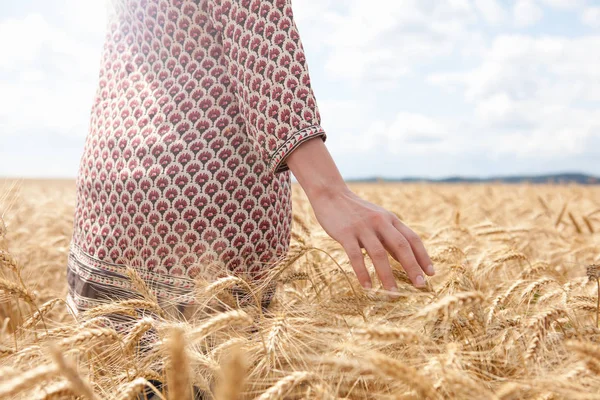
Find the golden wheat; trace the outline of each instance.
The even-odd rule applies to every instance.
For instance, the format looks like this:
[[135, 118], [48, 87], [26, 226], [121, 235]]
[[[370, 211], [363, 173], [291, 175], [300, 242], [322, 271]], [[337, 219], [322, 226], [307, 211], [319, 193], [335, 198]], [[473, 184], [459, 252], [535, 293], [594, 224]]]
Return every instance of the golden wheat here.
[[58, 372], [66, 378], [70, 383], [73, 391], [84, 398], [90, 400], [95, 400], [97, 399], [92, 388], [90, 386], [81, 376], [74, 365], [69, 362], [64, 358], [61, 350], [54, 346], [49, 349], [53, 360], [57, 367]]
[[167, 387], [169, 400], [188, 400], [192, 399], [192, 388], [190, 379], [189, 362], [186, 348], [185, 331], [180, 327], [175, 327], [171, 329], [167, 342], [167, 355], [168, 359], [167, 366]]
[[[400, 293], [394, 298], [378, 288], [366, 291], [360, 287], [342, 248], [321, 230], [304, 195], [294, 186], [294, 213], [291, 251], [271, 269], [266, 283], [247, 281], [244, 275], [203, 274], [191, 296], [198, 307], [186, 320], [169, 311], [178, 304], [158, 304], [156, 281], [147, 280], [142, 270], [128, 270], [123, 289], [131, 285], [139, 297], [109, 303], [75, 316], [63, 301], [66, 290], [66, 266], [75, 198], [72, 183], [24, 182], [0, 194], [0, 373], [0, 398], [14, 399], [105, 398], [109, 400], [134, 399], [144, 391], [153, 390], [158, 398], [191, 398], [195, 386], [210, 398], [243, 400], [280, 398], [349, 399], [540, 399], [597, 398], [600, 391], [600, 330], [597, 323], [600, 280], [598, 249], [600, 188], [595, 186], [463, 185], [354, 185], [355, 191], [397, 213], [419, 234], [436, 263], [437, 275], [428, 278], [427, 289], [414, 289], [398, 261], [390, 260]], [[255, 301], [248, 305], [226, 300], [236, 286], [258, 299], [268, 283], [278, 287], [268, 311], [262, 310]], [[364, 259], [374, 284], [379, 282], [370, 258]], [[150, 381], [165, 382], [165, 388], [152, 388]], [[223, 307], [212, 307], [214, 299], [221, 300]]]
[[16, 376], [14, 375], [5, 382], [0, 383], [0, 398], [6, 398], [22, 390], [27, 389], [44, 380], [52, 377], [58, 375], [58, 370], [55, 366], [41, 365], [41, 366], [22, 372]]

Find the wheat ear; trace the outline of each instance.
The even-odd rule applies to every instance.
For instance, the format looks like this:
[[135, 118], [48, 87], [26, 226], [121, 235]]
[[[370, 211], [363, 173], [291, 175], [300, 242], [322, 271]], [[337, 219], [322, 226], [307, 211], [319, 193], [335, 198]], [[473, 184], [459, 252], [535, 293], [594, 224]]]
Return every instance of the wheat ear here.
[[58, 346], [61, 348], [69, 348], [77, 346], [95, 341], [119, 341], [120, 337], [117, 332], [113, 329], [109, 328], [90, 328], [80, 332], [76, 335], [70, 336], [58, 342]]
[[28, 320], [23, 323], [22, 328], [27, 329], [31, 327], [37, 323], [41, 319], [43, 319], [46, 314], [59, 302], [63, 301], [62, 299], [56, 298], [51, 300], [50, 300], [45, 303], [41, 306], [39, 308]]
[[0, 398], [7, 398], [35, 385], [40, 382], [53, 377], [57, 375], [58, 373], [56, 366], [52, 365], [43, 365], [23, 372], [9, 380], [0, 384]]
[[146, 283], [141, 277], [136, 270], [130, 267], [127, 267], [126, 272], [127, 275], [130, 279], [136, 291], [140, 293], [147, 301], [155, 303], [158, 307], [158, 300], [155, 294], [150, 289]]
[[265, 391], [262, 395], [257, 398], [257, 400], [261, 400], [282, 399], [289, 391], [300, 383], [316, 379], [316, 377], [313, 373], [305, 371], [297, 371], [281, 379], [274, 385]]
[[138, 377], [122, 386], [120, 388], [116, 397], [117, 400], [134, 400], [138, 399], [143, 398], [138, 395], [144, 391], [145, 387], [149, 387], [157, 394], [160, 392], [155, 387], [143, 377]]
[[145, 317], [140, 320], [134, 324], [134, 325], [124, 338], [124, 350], [127, 354], [132, 353], [142, 337], [147, 331], [153, 328], [154, 320], [148, 317]]
[[89, 309], [86, 313], [87, 316], [92, 317], [101, 316], [115, 313], [128, 315], [134, 317], [138, 316], [136, 310], [139, 309], [147, 310], [164, 317], [164, 312], [157, 303], [151, 301], [135, 299], [126, 300], [108, 303]]
[[36, 397], [36, 400], [63, 400], [69, 397], [74, 397], [74, 393], [70, 382], [66, 381], [62, 381], [43, 388], [43, 390], [39, 397]]
[[420, 398], [429, 399], [434, 399], [439, 397], [427, 378], [423, 376], [414, 368], [404, 364], [397, 360], [389, 357], [377, 352], [373, 352], [366, 355], [367, 360], [372, 364], [372, 369], [374, 372], [400, 381], [419, 392]]
[[195, 341], [204, 337], [211, 333], [227, 326], [244, 325], [250, 325], [253, 321], [251, 317], [245, 312], [237, 310], [233, 310], [227, 312], [221, 313], [213, 317], [198, 327], [189, 332], [190, 339]]
[[463, 292], [452, 295], [449, 295], [436, 302], [425, 307], [419, 312], [416, 315], [417, 318], [421, 318], [431, 316], [436, 316], [448, 312], [452, 309], [460, 307], [465, 307], [475, 303], [479, 303], [483, 301], [483, 294], [480, 292], [474, 291], [472, 292]]
[[35, 296], [26, 288], [20, 285], [14, 283], [3, 278], [0, 278], [0, 289], [12, 295], [22, 299], [34, 307], [35, 307]]
[[376, 326], [371, 326], [363, 329], [356, 330], [354, 334], [359, 337], [378, 342], [401, 343], [416, 343], [422, 341], [422, 335], [412, 330], [404, 328], [392, 328]]

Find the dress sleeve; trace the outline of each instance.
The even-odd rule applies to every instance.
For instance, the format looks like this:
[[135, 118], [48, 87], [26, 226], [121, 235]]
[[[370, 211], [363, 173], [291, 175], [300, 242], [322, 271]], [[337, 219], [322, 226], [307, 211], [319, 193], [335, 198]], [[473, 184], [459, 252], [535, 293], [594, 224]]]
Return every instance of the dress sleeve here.
[[293, 17], [291, 0], [208, 0], [208, 10], [218, 32], [222, 35], [223, 51], [227, 69], [239, 102], [241, 112], [246, 122], [249, 134], [258, 144], [261, 154], [268, 164], [270, 171], [275, 173], [287, 170], [286, 159], [301, 143], [319, 135], [325, 141], [326, 135], [320, 124], [320, 116], [311, 84], [303, 47]]

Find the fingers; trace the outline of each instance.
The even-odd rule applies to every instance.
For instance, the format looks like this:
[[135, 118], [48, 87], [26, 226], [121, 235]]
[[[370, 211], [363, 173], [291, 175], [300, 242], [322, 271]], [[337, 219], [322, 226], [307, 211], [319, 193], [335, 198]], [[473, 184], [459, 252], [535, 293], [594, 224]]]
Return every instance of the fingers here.
[[398, 291], [397, 285], [388, 259], [388, 252], [377, 236], [373, 233], [367, 233], [364, 238], [361, 238], [361, 244], [366, 250], [373, 263], [378, 276], [382, 283], [384, 288], [389, 291], [394, 292]]
[[358, 279], [360, 284], [363, 288], [368, 289], [372, 288], [372, 283], [367, 269], [364, 262], [364, 257], [358, 242], [354, 241], [342, 245], [348, 257]]
[[411, 245], [408, 241], [392, 224], [388, 224], [388, 225], [381, 227], [379, 232], [383, 243], [393, 257], [400, 263], [415, 287], [425, 287], [426, 285], [422, 269], [415, 257]]
[[414, 286], [419, 287], [425, 287], [426, 283], [423, 273], [431, 276], [435, 274], [431, 260], [420, 238], [411, 229], [406, 226], [396, 217], [392, 216], [391, 220], [383, 213], [375, 215], [369, 223], [364, 225], [359, 231], [348, 232], [343, 236], [348, 240], [340, 241], [346, 253], [361, 285], [366, 289], [371, 289], [372, 283], [368, 271], [365, 265], [363, 254], [360, 247], [365, 248], [372, 261], [378, 276], [384, 288], [389, 291], [398, 292], [396, 281], [388, 259], [388, 252], [401, 264]]
[[394, 217], [392, 224], [402, 235], [408, 242], [420, 267], [427, 275], [432, 276], [436, 274], [431, 260], [426, 250], [422, 241], [417, 234], [416, 234], [409, 228], [401, 222], [398, 218]]

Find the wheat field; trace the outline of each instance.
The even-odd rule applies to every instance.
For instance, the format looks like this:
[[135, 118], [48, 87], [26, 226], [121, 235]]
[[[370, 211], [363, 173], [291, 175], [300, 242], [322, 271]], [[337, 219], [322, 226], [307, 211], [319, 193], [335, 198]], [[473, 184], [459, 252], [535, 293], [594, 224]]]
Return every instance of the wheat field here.
[[[136, 399], [150, 380], [166, 381], [166, 391], [155, 388], [155, 398], [191, 400], [193, 386], [205, 392], [205, 398], [228, 399], [554, 399], [600, 399], [600, 330], [598, 326], [598, 284], [600, 261], [600, 187], [571, 185], [504, 185], [356, 184], [351, 187], [360, 195], [391, 210], [422, 237], [438, 271], [423, 291], [412, 287], [398, 264], [393, 262], [401, 296], [394, 300], [377, 290], [366, 292], [360, 287], [339, 245], [321, 231], [300, 188], [294, 187], [294, 219], [292, 247], [288, 256], [273, 268], [272, 279], [277, 280], [277, 296], [266, 313], [253, 303], [240, 308], [230, 299], [232, 286], [247, 284], [232, 276], [214, 282], [198, 281], [195, 296], [207, 309], [186, 322], [173, 318], [158, 305], [151, 291], [131, 273], [140, 298], [91, 311], [75, 320], [66, 304], [66, 265], [75, 199], [74, 181], [16, 181], [0, 180], [0, 399]], [[112, 329], [108, 315], [121, 314], [136, 319], [129, 330], [122, 332]]]

